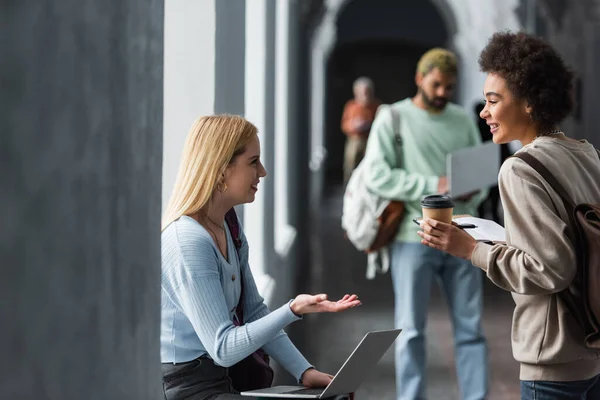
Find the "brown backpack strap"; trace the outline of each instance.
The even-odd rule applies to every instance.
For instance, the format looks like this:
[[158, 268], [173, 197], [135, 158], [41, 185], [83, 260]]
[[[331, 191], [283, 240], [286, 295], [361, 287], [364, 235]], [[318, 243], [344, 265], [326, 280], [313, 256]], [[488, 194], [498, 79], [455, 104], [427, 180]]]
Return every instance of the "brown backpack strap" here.
[[535, 157], [528, 153], [521, 152], [514, 155], [513, 156], [521, 159], [529, 165], [540, 174], [559, 195], [562, 199], [570, 218], [573, 218], [573, 213], [575, 206], [568, 193], [551, 172]]
[[[560, 196], [569, 215], [570, 222], [575, 232], [575, 252], [577, 261], [576, 276], [571, 285], [575, 284], [580, 292], [584, 293], [584, 297], [575, 296], [573, 292], [568, 288], [558, 293], [566, 304], [569, 309], [584, 331], [588, 331], [589, 327], [589, 316], [586, 312], [585, 292], [587, 287], [586, 266], [585, 258], [587, 253], [585, 240], [585, 236], [581, 234], [581, 225], [577, 223], [575, 212], [585, 205], [580, 204], [576, 207], [562, 185], [560, 185], [552, 173], [535, 157], [527, 153], [519, 153], [512, 156], [521, 159], [529, 165], [541, 175], [552, 187]], [[597, 150], [599, 158], [600, 158], [600, 151]]]

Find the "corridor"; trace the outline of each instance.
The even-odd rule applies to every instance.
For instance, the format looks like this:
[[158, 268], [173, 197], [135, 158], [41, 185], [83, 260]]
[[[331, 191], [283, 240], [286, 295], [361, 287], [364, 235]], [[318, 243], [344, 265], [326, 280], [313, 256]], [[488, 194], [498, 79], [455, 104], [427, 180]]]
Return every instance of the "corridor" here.
[[[296, 341], [309, 360], [321, 370], [334, 374], [367, 331], [393, 328], [393, 294], [390, 275], [379, 275], [373, 280], [366, 280], [365, 275], [366, 257], [357, 252], [344, 238], [340, 225], [342, 188], [337, 186], [326, 194], [322, 206], [313, 217], [314, 221], [311, 246], [313, 260], [308, 285], [305, 290], [312, 293], [325, 292], [334, 300], [348, 293], [358, 293], [364, 305], [343, 314], [308, 315], [302, 323], [294, 325]], [[486, 280], [485, 295], [485, 315], [484, 326], [488, 341], [491, 370], [490, 400], [510, 400], [519, 398], [518, 364], [513, 360], [510, 345], [510, 332], [512, 301], [509, 294], [502, 291]], [[435, 286], [429, 308], [428, 331], [428, 376], [427, 399], [460, 400], [453, 361], [453, 345], [451, 324], [440, 292]], [[370, 399], [385, 400], [395, 399], [394, 365], [394, 350], [390, 348], [372, 373], [366, 377], [356, 394], [358, 400]]]
[[[544, 0], [237, 0], [27, 1], [7, 0], [0, 16], [1, 55], [0, 178], [2, 278], [0, 284], [1, 353], [6, 361], [0, 377], [1, 399], [120, 400], [160, 400], [165, 398], [161, 366], [162, 280], [161, 220], [173, 192], [190, 126], [200, 117], [221, 114], [241, 115], [257, 127], [261, 145], [260, 157], [269, 172], [251, 203], [238, 206], [249, 248], [249, 264], [262, 296], [271, 308], [279, 307], [298, 293], [327, 292], [332, 299], [356, 291], [364, 305], [341, 315], [311, 315], [289, 327], [290, 336], [311, 362], [320, 369], [334, 374], [367, 331], [393, 327], [393, 294], [389, 275], [365, 280], [365, 257], [344, 240], [340, 226], [341, 188], [323, 183], [341, 177], [345, 137], [339, 128], [345, 102], [353, 97], [353, 80], [366, 75], [373, 81], [378, 99], [387, 104], [416, 94], [414, 75], [417, 58], [428, 48], [443, 47], [455, 52], [461, 64], [454, 101], [473, 115], [473, 106], [481, 101], [485, 74], [478, 69], [479, 54], [495, 31], [524, 31], [547, 39], [575, 72], [574, 112], [559, 128], [600, 148], [600, 114], [597, 110], [600, 82], [600, 0], [572, 1]], [[490, 399], [518, 399], [518, 367], [509, 348], [512, 298], [487, 282], [485, 302], [485, 329], [489, 342], [491, 373]], [[427, 399], [459, 399], [455, 376], [451, 325], [439, 291], [434, 291], [430, 302]], [[395, 399], [393, 348], [358, 388], [357, 399]], [[296, 383], [288, 373], [278, 373], [275, 383]]]

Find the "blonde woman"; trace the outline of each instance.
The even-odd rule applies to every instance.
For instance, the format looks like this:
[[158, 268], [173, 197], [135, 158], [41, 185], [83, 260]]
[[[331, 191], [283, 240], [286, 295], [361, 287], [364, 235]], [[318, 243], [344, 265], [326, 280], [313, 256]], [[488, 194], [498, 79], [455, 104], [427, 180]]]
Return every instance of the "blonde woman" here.
[[[256, 127], [240, 116], [219, 115], [199, 118], [193, 125], [188, 135], [173, 193], [162, 221], [162, 284], [161, 355], [165, 400], [231, 399], [242, 398], [232, 384], [231, 371], [260, 348], [276, 360], [301, 383], [308, 387], [324, 387], [331, 381], [332, 376], [315, 370], [291, 342], [283, 330], [289, 324], [300, 319], [303, 314], [323, 312], [340, 312], [361, 304], [356, 295], [347, 295], [337, 302], [328, 301], [326, 295], [300, 295], [272, 312], [267, 308], [257, 290], [248, 262], [248, 245], [243, 232], [236, 233], [237, 221], [227, 223], [226, 215], [235, 205], [253, 202], [261, 178], [267, 174], [260, 160], [260, 146]], [[243, 313], [242, 322], [238, 312], [241, 306]]]

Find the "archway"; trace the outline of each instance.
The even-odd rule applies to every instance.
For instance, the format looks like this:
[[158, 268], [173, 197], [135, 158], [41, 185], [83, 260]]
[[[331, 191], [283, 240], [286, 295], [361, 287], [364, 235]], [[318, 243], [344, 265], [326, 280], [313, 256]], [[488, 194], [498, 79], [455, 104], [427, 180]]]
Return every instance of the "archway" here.
[[431, 1], [411, 2], [392, 2], [385, 0], [354, 0], [346, 4], [338, 15], [336, 41], [327, 63], [326, 76], [325, 109], [325, 146], [328, 156], [325, 162], [325, 181], [327, 185], [340, 183], [342, 178], [343, 149], [345, 138], [340, 129], [340, 121], [344, 103], [352, 97], [352, 82], [360, 76], [368, 76], [375, 82], [376, 96], [385, 103], [391, 103], [415, 94], [414, 73], [416, 64], [421, 55], [430, 48], [438, 46], [447, 47], [451, 37], [445, 21], [435, 5]]
[[419, 56], [427, 49], [436, 46], [453, 48], [458, 25], [453, 12], [446, 0], [427, 0], [419, 2], [391, 0], [331, 0], [325, 2], [320, 24], [316, 28], [311, 41], [311, 107], [310, 168], [313, 173], [311, 197], [318, 202], [327, 178], [335, 182], [340, 180], [344, 138], [339, 128], [339, 120], [344, 101], [351, 97], [351, 81], [362, 74], [370, 75], [374, 78], [378, 95], [384, 102], [391, 102], [414, 93], [414, 68]]

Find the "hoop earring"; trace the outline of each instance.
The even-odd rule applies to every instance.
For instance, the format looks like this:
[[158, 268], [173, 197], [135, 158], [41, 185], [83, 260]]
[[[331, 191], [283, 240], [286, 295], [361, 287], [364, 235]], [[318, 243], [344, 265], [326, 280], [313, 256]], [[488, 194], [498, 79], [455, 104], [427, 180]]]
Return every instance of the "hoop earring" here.
[[219, 182], [217, 185], [217, 190], [222, 193], [224, 193], [227, 189], [228, 187], [226, 183], [224, 182]]

